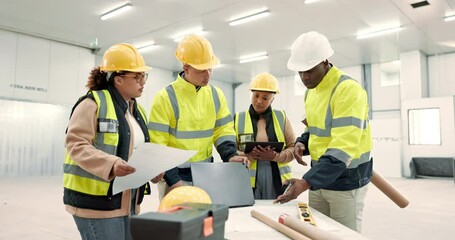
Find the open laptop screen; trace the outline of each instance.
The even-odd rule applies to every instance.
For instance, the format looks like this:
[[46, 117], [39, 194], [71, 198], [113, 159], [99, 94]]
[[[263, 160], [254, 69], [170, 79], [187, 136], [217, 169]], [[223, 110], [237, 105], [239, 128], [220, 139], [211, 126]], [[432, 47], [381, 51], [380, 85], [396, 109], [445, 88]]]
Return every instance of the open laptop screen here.
[[191, 169], [193, 180], [193, 185], [203, 189], [211, 196], [212, 203], [217, 204], [225, 204], [230, 207], [251, 206], [255, 203], [253, 192], [250, 182], [249, 171], [242, 163], [191, 163]]

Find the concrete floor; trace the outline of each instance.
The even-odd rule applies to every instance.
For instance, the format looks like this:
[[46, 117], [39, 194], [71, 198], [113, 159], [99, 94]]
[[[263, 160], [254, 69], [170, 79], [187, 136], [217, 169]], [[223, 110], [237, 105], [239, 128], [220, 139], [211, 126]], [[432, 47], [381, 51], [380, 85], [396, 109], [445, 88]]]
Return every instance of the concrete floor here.
[[[370, 239], [384, 240], [423, 239], [455, 239], [455, 185], [453, 179], [447, 178], [423, 178], [415, 179], [389, 178], [388, 180], [393, 184], [409, 198], [411, 203], [407, 208], [402, 209], [397, 206], [372, 185], [367, 196], [362, 235]], [[58, 176], [50, 177], [0, 177], [0, 239], [79, 239], [78, 232], [71, 216], [65, 212], [62, 201], [62, 178]], [[158, 208], [158, 198], [154, 187], [155, 192], [146, 198], [142, 207], [144, 212], [152, 211]]]

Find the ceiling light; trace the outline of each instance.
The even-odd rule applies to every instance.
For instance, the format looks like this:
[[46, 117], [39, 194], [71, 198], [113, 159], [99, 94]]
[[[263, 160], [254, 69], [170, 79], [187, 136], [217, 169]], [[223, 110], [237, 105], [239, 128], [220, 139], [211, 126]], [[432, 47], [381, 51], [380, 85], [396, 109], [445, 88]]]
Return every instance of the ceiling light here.
[[132, 8], [132, 4], [130, 3], [128, 3], [121, 6], [111, 10], [105, 13], [100, 16], [101, 20], [106, 20], [113, 17], [125, 12]]
[[357, 39], [362, 39], [374, 37], [391, 33], [397, 32], [403, 29], [401, 28], [403, 27], [394, 27], [396, 28], [391, 28], [377, 31], [373, 32], [365, 33], [361, 33], [357, 34]]
[[249, 55], [243, 56], [240, 57], [239, 62], [240, 63], [246, 63], [256, 61], [263, 60], [268, 58], [268, 56], [267, 52], [260, 52], [262, 53], [257, 53]]
[[157, 47], [156, 43], [152, 42], [150, 43], [149, 43], [141, 45], [136, 46], [137, 50], [141, 53], [149, 51], [155, 48], [156, 47]]
[[269, 10], [265, 10], [249, 15], [245, 16], [229, 21], [229, 25], [231, 26], [235, 26], [241, 24], [262, 18], [267, 16], [271, 14], [270, 13]]
[[319, 1], [321, 0], [305, 0], [304, 2], [305, 4], [309, 4], [314, 3]]
[[444, 19], [446, 22], [455, 20], [455, 15], [451, 15], [453, 16], [446, 16]]
[[206, 33], [203, 29], [204, 28], [200, 27], [198, 28], [197, 28], [185, 31], [178, 34], [173, 37], [171, 38], [173, 38], [175, 42], [179, 42], [186, 36], [190, 34], [203, 35]]

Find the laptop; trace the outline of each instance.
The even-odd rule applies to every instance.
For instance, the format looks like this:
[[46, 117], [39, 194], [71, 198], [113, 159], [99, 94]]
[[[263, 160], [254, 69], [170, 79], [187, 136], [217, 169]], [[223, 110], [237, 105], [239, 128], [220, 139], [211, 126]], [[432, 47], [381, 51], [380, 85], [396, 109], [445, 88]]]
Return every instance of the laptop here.
[[224, 204], [230, 207], [252, 206], [255, 202], [252, 188], [250, 183], [249, 170], [242, 163], [234, 162], [227, 163], [191, 163], [191, 169], [193, 181], [193, 185], [206, 191], [211, 198], [213, 204]]

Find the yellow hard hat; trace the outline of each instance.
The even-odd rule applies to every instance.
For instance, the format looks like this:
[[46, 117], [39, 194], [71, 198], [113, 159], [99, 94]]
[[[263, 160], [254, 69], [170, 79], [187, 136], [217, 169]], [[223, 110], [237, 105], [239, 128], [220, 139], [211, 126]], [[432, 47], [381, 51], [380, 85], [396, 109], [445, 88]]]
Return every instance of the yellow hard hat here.
[[272, 75], [268, 73], [260, 73], [254, 77], [250, 84], [250, 90], [259, 91], [263, 91], [270, 92], [279, 93], [279, 87], [278, 80]]
[[326, 36], [314, 31], [312, 31], [302, 34], [296, 39], [292, 45], [291, 50], [291, 55], [288, 61], [287, 66], [289, 70], [296, 71], [307, 71], [324, 61], [333, 55], [334, 52]]
[[191, 34], [186, 36], [180, 41], [176, 50], [176, 58], [183, 63], [188, 64], [193, 67], [199, 70], [203, 70], [210, 69], [219, 64], [218, 58], [214, 55], [212, 47], [210, 42], [205, 38], [201, 36], [195, 34]]
[[112, 45], [105, 53], [102, 60], [102, 64], [100, 70], [104, 72], [117, 72], [121, 71], [138, 72], [143, 72], [147, 71], [151, 69], [150, 67], [146, 66], [144, 60], [142, 56], [134, 46], [129, 44], [123, 43]]
[[181, 186], [183, 187], [178, 187], [170, 191], [161, 201], [159, 206], [158, 211], [165, 211], [171, 208], [176, 205], [187, 202], [196, 203], [202, 203], [211, 204], [212, 202], [210, 197], [207, 192], [200, 188], [193, 186]]

